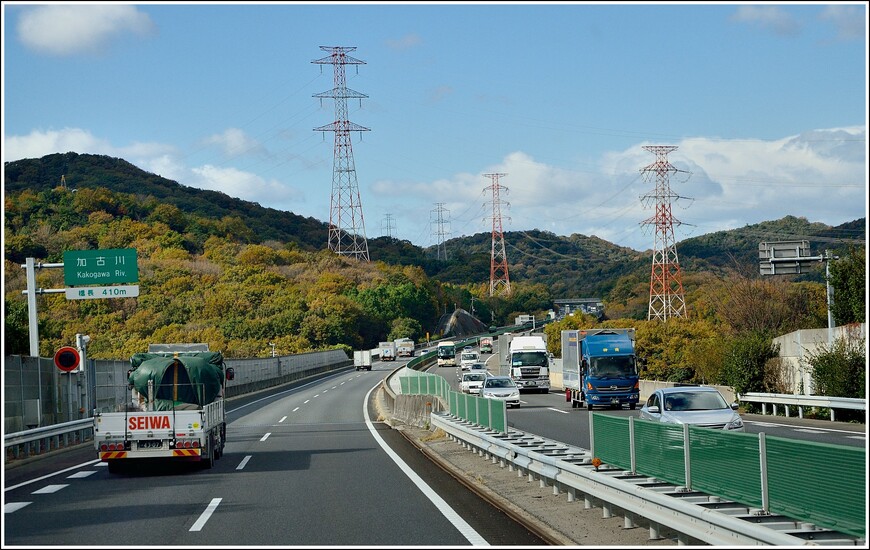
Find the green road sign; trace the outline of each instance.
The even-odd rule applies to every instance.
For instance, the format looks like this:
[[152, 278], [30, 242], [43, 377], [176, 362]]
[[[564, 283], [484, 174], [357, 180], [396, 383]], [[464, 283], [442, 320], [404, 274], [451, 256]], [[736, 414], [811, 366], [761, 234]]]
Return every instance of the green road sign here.
[[115, 283], [129, 283], [138, 282], [138, 276], [137, 253], [136, 249], [107, 249], [105, 250], [94, 250], [68, 251], [64, 252], [64, 281], [66, 286], [103, 285]]

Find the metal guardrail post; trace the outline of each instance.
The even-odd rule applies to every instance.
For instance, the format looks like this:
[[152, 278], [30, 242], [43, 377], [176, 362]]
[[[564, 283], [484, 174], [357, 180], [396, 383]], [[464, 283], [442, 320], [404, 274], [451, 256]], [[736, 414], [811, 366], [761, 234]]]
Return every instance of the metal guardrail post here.
[[682, 429], [683, 432], [684, 454], [685, 482], [687, 491], [691, 491], [692, 487], [691, 472], [690, 447], [689, 434], [689, 424], [683, 424]]
[[768, 513], [770, 509], [769, 502], [768, 477], [766, 454], [766, 441], [764, 432], [760, 432], [758, 435], [760, 470], [760, 477], [762, 508], [765, 513]]
[[635, 417], [630, 415], [629, 420], [629, 440], [630, 462], [630, 472], [632, 475], [636, 474], [636, 453], [635, 440], [634, 423]]

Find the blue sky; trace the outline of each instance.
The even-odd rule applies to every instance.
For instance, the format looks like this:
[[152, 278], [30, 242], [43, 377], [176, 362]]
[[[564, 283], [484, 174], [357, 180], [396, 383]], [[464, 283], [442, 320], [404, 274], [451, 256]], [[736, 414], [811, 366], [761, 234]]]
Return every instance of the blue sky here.
[[[452, 237], [492, 231], [491, 173], [501, 173], [501, 212], [504, 231], [547, 230], [559, 235], [593, 235], [639, 251], [654, 248], [654, 205], [655, 177], [642, 170], [657, 159], [643, 146], [676, 146], [666, 159], [681, 172], [670, 175], [675, 241], [792, 215], [835, 226], [867, 215], [867, 6], [865, 2], [736, 4], [432, 3], [92, 4], [3, 2], [3, 162], [66, 151], [110, 155], [190, 187], [212, 189], [266, 206], [329, 222], [333, 166], [333, 135], [312, 130], [335, 121], [334, 100], [313, 97], [333, 88], [333, 66], [311, 63], [328, 55], [320, 46], [356, 47], [350, 55], [366, 64], [346, 67], [347, 86], [369, 97], [348, 100], [348, 119], [371, 130], [352, 134], [352, 149], [367, 238], [388, 234], [424, 247], [438, 244], [438, 229]], [[448, 225], [436, 226], [438, 204]]]

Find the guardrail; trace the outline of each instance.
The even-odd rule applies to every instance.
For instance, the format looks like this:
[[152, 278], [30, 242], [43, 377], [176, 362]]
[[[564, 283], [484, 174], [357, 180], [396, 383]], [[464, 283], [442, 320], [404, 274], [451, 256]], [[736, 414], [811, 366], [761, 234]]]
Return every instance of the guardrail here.
[[773, 404], [773, 415], [777, 414], [777, 405], [785, 405], [785, 416], [789, 418], [789, 407], [797, 407], [799, 417], [803, 418], [803, 407], [818, 408], [826, 408], [830, 410], [830, 420], [835, 422], [835, 409], [866, 410], [866, 399], [822, 396], [812, 395], [802, 395], [767, 393], [748, 392], [739, 396], [740, 402], [748, 402], [761, 403], [763, 415], [767, 413], [767, 404]]
[[93, 418], [82, 419], [48, 426], [30, 429], [5, 435], [4, 440], [4, 446], [7, 450], [7, 458], [10, 453], [14, 459], [31, 456], [80, 444], [93, 438], [93, 428], [94, 422]]
[[[401, 383], [402, 392], [433, 394], [449, 404], [448, 411], [431, 412], [427, 424], [442, 430], [467, 449], [517, 471], [539, 479], [542, 487], [552, 485], [554, 493], [567, 492], [569, 503], [580, 494], [586, 495], [586, 508], [590, 508], [592, 498], [601, 501], [605, 517], [611, 517], [614, 507], [624, 510], [626, 527], [633, 527], [638, 516], [648, 520], [651, 539], [657, 538], [661, 525], [676, 531], [683, 545], [692, 538], [712, 544], [838, 544], [855, 545], [866, 536], [862, 521], [866, 494], [852, 489], [865, 487], [863, 476], [866, 452], [809, 442], [795, 442], [779, 438], [692, 428], [668, 426], [599, 414], [590, 414], [591, 451], [494, 425], [488, 413], [477, 420], [444, 395], [444, 384], [433, 384], [421, 376], [418, 381]], [[826, 492], [840, 495], [837, 503], [809, 510], [803, 501], [822, 502]], [[811, 488], [803, 483], [810, 474], [816, 482]], [[816, 466], [823, 461], [833, 467], [820, 471]], [[640, 445], [657, 452], [639, 454]], [[721, 468], [723, 456], [731, 468]], [[596, 468], [593, 457], [604, 459]], [[807, 472], [794, 479], [793, 471]], [[663, 443], [669, 442], [669, 448], [662, 452]], [[636, 427], [644, 430], [636, 435]]]
[[[431, 414], [433, 427], [439, 428], [467, 449], [517, 473], [518, 477], [528, 476], [530, 482], [537, 477], [541, 487], [552, 486], [554, 495], [566, 493], [569, 503], [582, 496], [585, 508], [592, 508], [593, 501], [600, 503], [604, 518], [612, 517], [615, 509], [623, 510], [626, 528], [635, 527], [637, 518], [645, 518], [649, 524], [650, 539], [657, 539], [662, 525], [677, 532], [679, 544], [689, 544], [691, 538], [715, 545], [774, 545], [795, 546], [812, 544], [813, 536], [825, 537], [831, 531], [819, 530], [812, 525], [776, 517], [777, 525], [765, 521], [752, 509], [650, 478], [594, 463], [592, 455], [589, 451], [515, 430], [504, 433], [471, 424], [444, 412]], [[841, 541], [856, 542], [838, 533]]]

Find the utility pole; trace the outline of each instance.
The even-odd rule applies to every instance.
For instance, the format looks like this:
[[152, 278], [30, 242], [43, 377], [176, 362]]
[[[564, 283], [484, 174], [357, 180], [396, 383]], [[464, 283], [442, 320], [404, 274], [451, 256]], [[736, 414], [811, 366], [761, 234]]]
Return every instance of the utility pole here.
[[330, 131], [334, 133], [334, 159], [328, 243], [329, 249], [340, 255], [347, 255], [369, 262], [369, 254], [350, 136], [351, 131], [369, 131], [370, 129], [348, 121], [347, 98], [356, 98], [360, 99], [369, 97], [346, 87], [345, 64], [359, 65], [366, 63], [347, 55], [348, 52], [354, 51], [357, 47], [334, 47], [320, 46], [321, 50], [330, 52], [329, 56], [311, 62], [317, 64], [330, 64], [334, 66], [334, 89], [312, 96], [320, 98], [333, 98], [335, 105], [335, 122], [313, 129], [322, 132]]
[[[497, 183], [500, 177], [508, 174], [492, 173], [483, 175], [490, 178], [493, 182], [484, 190], [490, 190], [492, 195], [492, 238], [491, 261], [490, 296], [498, 295], [507, 296], [511, 294], [502, 223], [500, 194], [503, 189], [506, 194], [509, 189]], [[508, 207], [510, 203], [505, 203]]]
[[[435, 214], [436, 217], [434, 222], [435, 226], [436, 248], [436, 260], [448, 260], [446, 250], [445, 239], [449, 234], [449, 229], [444, 229], [449, 226], [449, 210], [444, 209], [444, 203], [436, 203], [436, 208], [430, 212], [430, 224], [432, 224], [432, 218], [431, 214]], [[446, 212], [446, 221], [445, 219]]]
[[686, 312], [682, 280], [673, 231], [673, 226], [682, 223], [673, 217], [671, 209], [672, 200], [680, 198], [671, 192], [668, 176], [672, 172], [682, 172], [668, 162], [666, 154], [677, 149], [677, 146], [644, 146], [642, 147], [656, 155], [656, 161], [640, 170], [645, 174], [655, 173], [656, 184], [654, 194], [645, 196], [641, 199], [653, 199], [655, 203], [655, 214], [641, 223], [655, 225], [655, 241], [650, 282], [650, 293], [648, 313], [648, 320], [657, 319], [664, 321], [673, 317], [686, 317]]

